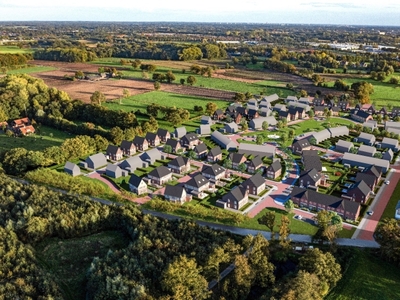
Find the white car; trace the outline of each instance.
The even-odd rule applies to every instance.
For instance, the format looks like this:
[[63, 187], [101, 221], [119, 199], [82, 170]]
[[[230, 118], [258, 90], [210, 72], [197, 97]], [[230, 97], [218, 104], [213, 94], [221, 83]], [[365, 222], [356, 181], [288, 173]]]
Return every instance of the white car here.
[[386, 183], [384, 184], [389, 185], [390, 183], [390, 181], [388, 180], [384, 182]]

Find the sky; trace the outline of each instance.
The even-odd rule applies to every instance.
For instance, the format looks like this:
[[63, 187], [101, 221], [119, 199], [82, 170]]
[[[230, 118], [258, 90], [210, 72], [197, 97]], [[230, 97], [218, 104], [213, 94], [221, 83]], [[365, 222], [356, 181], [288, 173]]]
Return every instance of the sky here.
[[55, 0], [0, 0], [0, 21], [115, 21], [138, 22], [170, 21], [181, 22], [205, 22], [266, 23], [323, 24], [364, 25], [381, 25], [400, 26], [400, 0], [387, 0], [383, 2], [372, 0], [356, 0], [348, 1], [336, 0], [318, 1], [296, 0], [207, 0], [196, 1], [184, 0], [152, 0], [148, 1], [138, 0], [114, 1], [106, 0], [68, 0], [55, 4]]

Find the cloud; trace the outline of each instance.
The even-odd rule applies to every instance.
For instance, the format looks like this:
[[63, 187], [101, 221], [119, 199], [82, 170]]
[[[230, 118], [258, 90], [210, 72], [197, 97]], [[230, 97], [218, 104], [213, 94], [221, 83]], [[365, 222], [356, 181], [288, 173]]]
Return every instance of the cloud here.
[[301, 3], [301, 5], [306, 6], [311, 6], [315, 8], [342, 8], [346, 9], [353, 8], [358, 9], [364, 7], [361, 5], [357, 5], [353, 3], [343, 2], [308, 2], [306, 3]]

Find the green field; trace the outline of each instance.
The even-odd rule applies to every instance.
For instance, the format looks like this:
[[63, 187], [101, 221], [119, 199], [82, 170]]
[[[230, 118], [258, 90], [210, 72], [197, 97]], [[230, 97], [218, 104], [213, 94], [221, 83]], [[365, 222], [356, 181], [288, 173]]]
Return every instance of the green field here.
[[124, 235], [117, 231], [107, 231], [80, 238], [64, 239], [52, 238], [46, 239], [35, 247], [36, 253], [39, 263], [43, 269], [51, 274], [51, 278], [60, 286], [64, 299], [74, 300], [77, 299], [85, 299], [86, 290], [86, 273], [92, 261], [96, 257], [104, 257], [110, 249], [112, 251], [124, 248], [128, 245], [129, 239]]
[[32, 67], [28, 67], [19, 69], [11, 70], [7, 71], [7, 74], [28, 74], [33, 73], [44, 72], [49, 71], [56, 70], [56, 68], [48, 66], [34, 66]]
[[20, 48], [16, 46], [12, 46], [0, 45], [0, 54], [3, 53], [13, 53], [11, 54], [20, 53], [31, 53], [35, 51], [33, 49], [29, 49], [23, 48], [25, 49], [20, 49]]
[[331, 300], [387, 300], [400, 299], [400, 275], [399, 268], [393, 264], [386, 262], [381, 259], [371, 250], [354, 249], [355, 255], [343, 277], [329, 295], [324, 299]]
[[400, 199], [400, 185], [396, 183], [393, 184], [397, 184], [389, 201], [381, 217], [380, 221], [381, 221], [386, 218], [394, 218], [395, 214], [395, 210], [398, 202]]
[[71, 135], [53, 128], [41, 125], [40, 127], [36, 129], [36, 133], [28, 136], [22, 137], [8, 137], [2, 133], [0, 135], [0, 150], [8, 150], [19, 147], [34, 151], [40, 151], [52, 146], [59, 146], [63, 143], [65, 139], [74, 137], [74, 135]]

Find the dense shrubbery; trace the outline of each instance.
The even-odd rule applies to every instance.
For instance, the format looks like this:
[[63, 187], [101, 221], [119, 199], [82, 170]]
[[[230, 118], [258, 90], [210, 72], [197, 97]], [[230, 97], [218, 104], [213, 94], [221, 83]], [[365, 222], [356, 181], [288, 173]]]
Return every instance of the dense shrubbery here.
[[47, 48], [47, 49], [35, 51], [34, 54], [34, 59], [49, 60], [57, 61], [72, 62], [87, 62], [92, 61], [97, 58], [96, 54], [93, 52], [85, 49], [79, 48]]

